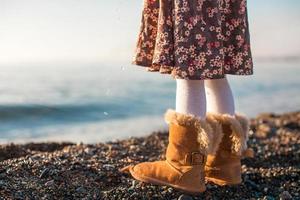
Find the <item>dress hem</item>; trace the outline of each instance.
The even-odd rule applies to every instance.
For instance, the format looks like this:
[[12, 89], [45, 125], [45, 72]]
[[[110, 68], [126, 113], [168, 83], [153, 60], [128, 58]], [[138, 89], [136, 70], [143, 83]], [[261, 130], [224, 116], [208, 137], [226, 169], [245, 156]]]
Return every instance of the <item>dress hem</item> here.
[[136, 61], [132, 61], [131, 64], [137, 66], [138, 66], [146, 68], [146, 71], [149, 72], [158, 72], [161, 74], [166, 74], [170, 75], [173, 79], [177, 79], [196, 80], [205, 80], [218, 79], [222, 79], [226, 77], [226, 75], [230, 75], [247, 76], [254, 75], [253, 68], [248, 70], [244, 73], [240, 73], [227, 71], [224, 71], [223, 75], [217, 75], [209, 77], [210, 76], [191, 77], [183, 77], [179, 75], [176, 73], [175, 66], [161, 65], [159, 66], [163, 66], [170, 69], [168, 70], [164, 69], [160, 67], [158, 68], [160, 69], [156, 69], [150, 68], [154, 65], [148, 64], [144, 64], [146, 63]]

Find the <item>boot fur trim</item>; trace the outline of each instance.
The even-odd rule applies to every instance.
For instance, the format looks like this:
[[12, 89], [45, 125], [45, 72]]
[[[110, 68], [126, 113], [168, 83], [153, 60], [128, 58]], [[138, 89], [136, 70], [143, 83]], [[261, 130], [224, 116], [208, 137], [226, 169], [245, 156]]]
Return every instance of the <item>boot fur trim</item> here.
[[242, 145], [242, 151], [248, 150], [246, 149], [248, 148], [247, 143], [249, 138], [250, 122], [248, 118], [245, 115], [238, 113], [235, 114], [237, 120], [238, 120], [241, 125], [241, 126], [243, 130], [244, 136], [245, 140], [244, 138], [244, 143]]
[[[247, 148], [248, 135], [249, 127], [249, 121], [248, 119], [245, 115], [238, 113], [233, 114], [235, 115], [225, 114], [207, 113], [207, 118], [212, 120], [213, 119], [217, 120], [220, 124], [220, 125], [225, 124], [229, 124], [232, 130], [232, 135], [230, 136], [232, 140], [233, 143], [232, 148], [232, 152], [236, 153], [238, 155], [242, 155], [242, 152], [246, 150]], [[219, 126], [217, 126], [217, 133], [219, 130]]]
[[222, 140], [224, 134], [222, 130], [222, 124], [212, 115], [207, 115], [206, 118], [207, 121], [211, 126], [213, 130], [214, 134], [214, 139], [212, 141], [212, 150], [210, 154], [215, 155], [217, 151]]
[[199, 144], [199, 151], [205, 155], [207, 155], [211, 153], [213, 148], [212, 147], [211, 142], [213, 139], [213, 132], [212, 127], [208, 124], [206, 120], [192, 114], [184, 114], [174, 111], [176, 110], [171, 109], [167, 109], [167, 110], [164, 115], [164, 119], [167, 124], [172, 123], [177, 124], [181, 126], [193, 126], [196, 130], [197, 128], [198, 137], [197, 135], [197, 140]]

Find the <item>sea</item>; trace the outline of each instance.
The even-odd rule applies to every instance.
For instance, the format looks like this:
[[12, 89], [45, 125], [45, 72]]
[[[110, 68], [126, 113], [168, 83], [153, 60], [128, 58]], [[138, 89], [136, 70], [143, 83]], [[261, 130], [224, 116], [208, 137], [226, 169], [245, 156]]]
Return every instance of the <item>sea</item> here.
[[[66, 63], [48, 62], [44, 63], [10, 64], [0, 66], [0, 143], [55, 142], [67, 141], [77, 143], [94, 143], [119, 140], [131, 137], [140, 137], [148, 135], [154, 131], [166, 131], [167, 126], [163, 119], [164, 112], [169, 108], [175, 109], [175, 98], [176, 82], [168, 75], [155, 72], [146, 72], [144, 67], [121, 63], [110, 64], [86, 62]], [[254, 74], [249, 76], [241, 76], [227, 75], [235, 98], [236, 111], [252, 117], [264, 112], [281, 113], [300, 110], [300, 60], [274, 60], [262, 60], [255, 63], [254, 68]]]

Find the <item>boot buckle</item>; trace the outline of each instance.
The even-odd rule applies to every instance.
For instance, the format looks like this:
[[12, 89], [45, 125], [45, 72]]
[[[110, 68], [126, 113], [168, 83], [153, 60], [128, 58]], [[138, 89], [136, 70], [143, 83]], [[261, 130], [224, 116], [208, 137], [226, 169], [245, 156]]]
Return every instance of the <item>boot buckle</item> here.
[[192, 152], [189, 157], [188, 155], [187, 158], [190, 157], [188, 163], [190, 163], [192, 165], [196, 165], [203, 164], [205, 161], [205, 156], [199, 152]]

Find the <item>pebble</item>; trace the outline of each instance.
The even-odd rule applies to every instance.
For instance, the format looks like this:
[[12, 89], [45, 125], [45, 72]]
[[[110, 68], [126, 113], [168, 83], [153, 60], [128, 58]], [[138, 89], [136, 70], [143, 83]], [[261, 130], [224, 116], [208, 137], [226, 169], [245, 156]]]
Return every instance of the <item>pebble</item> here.
[[6, 174], [4, 173], [0, 173], [0, 179], [4, 179], [2, 178], [6, 177]]
[[274, 200], [275, 198], [271, 196], [264, 196], [263, 200]]
[[78, 187], [76, 190], [76, 192], [81, 193], [85, 193], [86, 191], [87, 190], [83, 187]]
[[115, 166], [111, 164], [104, 164], [103, 167], [109, 170], [110, 169], [116, 168], [115, 167]]
[[257, 136], [266, 137], [271, 131], [271, 127], [267, 124], [260, 124], [257, 129]]
[[136, 187], [137, 183], [137, 181], [135, 180], [132, 181], [132, 186], [133, 188]]
[[285, 191], [281, 193], [280, 196], [280, 200], [288, 200], [292, 199], [292, 197], [288, 191]]
[[45, 168], [41, 173], [39, 177], [41, 178], [45, 178], [49, 175], [50, 169], [49, 168]]
[[178, 200], [193, 200], [193, 197], [192, 197], [188, 195], [183, 194], [179, 196]]
[[254, 189], [257, 190], [259, 189], [257, 185], [257, 183], [256, 185], [253, 181], [249, 180], [247, 180], [244, 182]]
[[5, 186], [6, 185], [4, 181], [2, 180], [0, 180], [0, 188]]
[[50, 186], [54, 185], [54, 180], [49, 180], [51, 181], [47, 181], [45, 184], [46, 187], [50, 187]]
[[94, 151], [93, 149], [89, 148], [85, 148], [84, 151], [86, 153], [89, 155], [93, 155]]
[[168, 190], [169, 193], [172, 193], [173, 192], [173, 188], [169, 187]]

